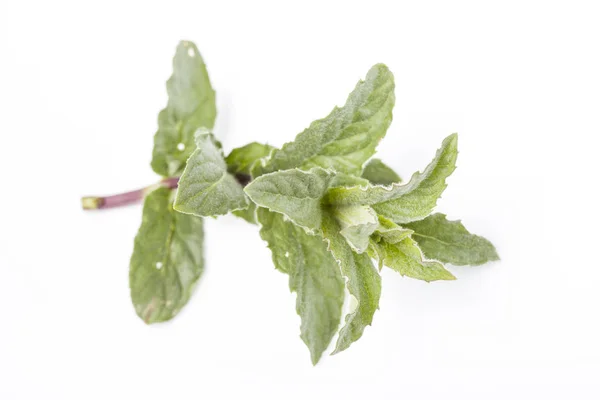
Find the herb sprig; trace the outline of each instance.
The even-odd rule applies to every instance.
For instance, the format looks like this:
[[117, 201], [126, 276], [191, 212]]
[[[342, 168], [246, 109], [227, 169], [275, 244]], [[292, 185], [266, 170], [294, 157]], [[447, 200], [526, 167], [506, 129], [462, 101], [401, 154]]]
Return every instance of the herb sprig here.
[[[142, 222], [136, 238], [130, 264], [131, 297], [137, 315], [148, 324], [170, 320], [186, 305], [204, 268], [203, 243], [203, 217], [215, 217], [230, 213], [260, 226], [260, 236], [267, 242], [276, 268], [289, 276], [290, 291], [297, 293], [296, 310], [301, 319], [301, 337], [309, 349], [313, 364], [317, 363], [337, 332], [338, 336], [333, 354], [344, 350], [361, 337], [366, 326], [371, 324], [381, 296], [381, 269], [385, 266], [405, 276], [430, 282], [456, 279], [443, 263], [458, 265], [479, 265], [499, 258], [493, 245], [482, 237], [469, 233], [460, 221], [449, 221], [444, 214], [431, 213], [446, 186], [446, 180], [455, 169], [458, 139], [456, 133], [447, 137], [429, 165], [406, 183], [388, 166], [372, 156], [392, 121], [392, 111], [395, 101], [393, 75], [383, 63], [373, 66], [350, 94], [344, 106], [334, 108], [329, 115], [312, 123], [292, 141], [279, 148], [254, 142], [233, 150], [225, 157], [221, 144], [211, 132], [216, 118], [215, 92], [210, 82], [206, 66], [196, 46], [187, 40], [179, 44], [173, 60], [173, 74], [167, 82], [168, 104], [159, 114], [151, 166], [163, 179], [147, 188], [109, 197], [86, 197], [82, 199], [83, 209], [111, 208], [144, 199]], [[346, 289], [356, 304], [339, 330]]]

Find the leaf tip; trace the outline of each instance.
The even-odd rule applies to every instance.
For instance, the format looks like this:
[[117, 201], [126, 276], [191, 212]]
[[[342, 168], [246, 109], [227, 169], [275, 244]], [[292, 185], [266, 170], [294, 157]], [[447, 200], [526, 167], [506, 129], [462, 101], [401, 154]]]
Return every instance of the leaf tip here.
[[319, 362], [321, 358], [322, 354], [321, 354], [317, 352], [312, 352], [311, 350], [311, 362], [313, 367], [317, 365]]

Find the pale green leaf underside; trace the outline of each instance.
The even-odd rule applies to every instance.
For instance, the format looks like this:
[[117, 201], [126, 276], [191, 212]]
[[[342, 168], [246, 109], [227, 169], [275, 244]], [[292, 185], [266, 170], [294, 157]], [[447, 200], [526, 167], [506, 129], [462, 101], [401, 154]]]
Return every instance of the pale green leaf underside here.
[[234, 210], [244, 209], [248, 207], [248, 201], [241, 186], [232, 175], [227, 172], [227, 167], [220, 146], [211, 135], [200, 129], [196, 136], [197, 149], [191, 155], [179, 182], [174, 208], [178, 211], [199, 216], [212, 216], [223, 215]]
[[153, 154], [151, 165], [155, 172], [163, 176], [178, 176], [184, 168], [186, 161], [194, 150], [194, 133], [200, 126], [212, 130], [216, 117], [215, 93], [210, 82], [205, 64], [197, 48], [192, 42], [182, 41], [178, 46], [173, 61], [173, 74], [167, 82], [167, 90], [169, 98], [167, 106], [158, 115], [158, 130], [155, 135]]
[[361, 177], [376, 185], [389, 185], [393, 183], [399, 183], [403, 181], [397, 173], [392, 169], [384, 163], [379, 159], [374, 158], [370, 160], [364, 167]]
[[384, 64], [377, 64], [370, 69], [365, 80], [358, 83], [342, 108], [335, 107], [327, 117], [314, 122], [291, 142], [284, 144], [280, 150], [275, 150], [262, 168], [258, 168], [261, 174], [294, 168], [309, 169], [313, 167], [319, 167], [359, 175], [363, 164], [372, 156], [379, 141], [383, 138], [392, 119], [392, 110], [395, 101], [393, 75]]
[[444, 214], [437, 213], [431, 215], [425, 219], [407, 224], [406, 227], [412, 229], [414, 232], [412, 236], [418, 243], [426, 257], [457, 265], [480, 265], [490, 261], [499, 260], [499, 257], [492, 243], [480, 236], [469, 233], [460, 221], [449, 221]]
[[342, 273], [347, 279], [346, 285], [351, 296], [355, 297], [357, 304], [356, 309], [347, 315], [345, 319], [345, 324], [340, 331], [333, 355], [344, 350], [361, 337], [366, 326], [371, 325], [374, 313], [378, 308], [381, 291], [381, 279], [369, 256], [365, 253], [359, 254], [354, 252], [343, 237], [339, 234], [340, 226], [330, 214], [324, 214], [323, 223], [323, 234], [329, 243], [328, 247], [340, 266]]
[[435, 206], [438, 199], [446, 187], [446, 178], [454, 171], [457, 155], [457, 134], [452, 134], [443, 141], [442, 146], [437, 152], [435, 157], [422, 173], [415, 173], [406, 185], [395, 184], [388, 186], [380, 186], [376, 185], [332, 188], [326, 197], [328, 203], [336, 205], [370, 205], [377, 213], [386, 217], [397, 223], [406, 223], [422, 219], [429, 215]]
[[308, 171], [304, 171], [296, 169], [280, 171], [260, 176], [247, 185], [244, 190], [257, 205], [285, 215], [296, 224], [312, 231], [320, 231], [323, 211], [321, 205], [321, 200], [328, 188], [332, 177], [330, 173], [320, 168], [315, 168]]
[[326, 245], [321, 237], [306, 234], [303, 229], [284, 219], [283, 215], [271, 212], [262, 207], [257, 210], [258, 219], [261, 225], [260, 236], [267, 242], [272, 254], [273, 261], [277, 269], [289, 275], [289, 282], [290, 290], [297, 293], [296, 306], [297, 313], [301, 318], [301, 337], [310, 351], [313, 364], [317, 363], [331, 341], [337, 330], [340, 322], [344, 297], [344, 282], [338, 264], [327, 250]]
[[361, 253], [365, 251], [369, 244], [370, 235], [376, 230], [379, 224], [377, 215], [371, 207], [357, 205], [359, 206], [346, 206], [336, 207], [331, 210], [341, 228], [340, 233], [348, 242], [354, 251]]
[[145, 199], [141, 226], [135, 239], [134, 249], [130, 264], [130, 285], [132, 301], [137, 314], [148, 324], [172, 319], [188, 301], [203, 270], [203, 220], [197, 217], [176, 212], [172, 209], [172, 200], [171, 189], [159, 188], [148, 195]]

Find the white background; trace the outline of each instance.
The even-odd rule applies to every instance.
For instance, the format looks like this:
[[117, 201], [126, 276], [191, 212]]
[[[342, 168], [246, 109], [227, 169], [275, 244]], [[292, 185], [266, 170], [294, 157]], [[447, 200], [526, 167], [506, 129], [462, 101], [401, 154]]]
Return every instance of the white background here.
[[[309, 398], [384, 399], [595, 399], [600, 398], [600, 264], [598, 260], [598, 136], [600, 132], [600, 13], [593, 1], [413, 2], [288, 2], [228, 1], [152, 2], [0, 1], [0, 399], [201, 399], [244, 398], [303, 399]], [[299, 338], [299, 322], [285, 276], [275, 270], [255, 227], [229, 216], [206, 222], [207, 268], [196, 293], [184, 311], [171, 323], [148, 327], [138, 319], [129, 301], [128, 262], [141, 212], [140, 206], [90, 214], [80, 210], [80, 195], [108, 194], [150, 184], [156, 180], [149, 166], [157, 113], [166, 103], [165, 85], [175, 48], [180, 38], [195, 41], [207, 63], [217, 95], [219, 114], [215, 131], [227, 149], [256, 140], [279, 146], [340, 103], [373, 63], [385, 62], [395, 74], [397, 99], [393, 123], [380, 147], [380, 156], [406, 177], [427, 165], [444, 136], [459, 131], [459, 164], [437, 208], [495, 243], [503, 261], [476, 268], [450, 267], [458, 281], [427, 284], [384, 270], [382, 301], [372, 327], [351, 348], [312, 367], [307, 349]]]

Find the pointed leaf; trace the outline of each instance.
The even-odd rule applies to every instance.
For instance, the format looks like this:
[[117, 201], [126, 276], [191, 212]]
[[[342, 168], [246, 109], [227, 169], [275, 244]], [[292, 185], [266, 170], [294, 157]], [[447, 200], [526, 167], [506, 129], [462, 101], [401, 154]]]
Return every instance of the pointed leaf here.
[[294, 168], [309, 169], [313, 167], [321, 167], [347, 173], [360, 174], [363, 164], [372, 156], [379, 141], [383, 138], [392, 119], [392, 110], [395, 101], [393, 75], [384, 64], [377, 64], [370, 69], [365, 80], [358, 83], [342, 108], [337, 107], [325, 118], [315, 121], [291, 142], [284, 144], [280, 150], [275, 150], [265, 165], [258, 169], [260, 174]]
[[304, 171], [296, 169], [276, 172], [261, 176], [252, 181], [244, 190], [257, 205], [285, 215], [298, 225], [313, 231], [320, 230], [322, 217], [321, 200], [329, 186], [332, 177], [330, 173], [320, 168], [315, 168], [308, 171]]
[[347, 279], [347, 287], [349, 292], [356, 300], [357, 304], [356, 309], [346, 316], [344, 327], [340, 331], [334, 354], [339, 353], [347, 348], [361, 337], [366, 326], [371, 324], [375, 312], [378, 308], [381, 291], [381, 279], [369, 256], [365, 253], [359, 254], [355, 253], [339, 233], [340, 227], [333, 217], [328, 214], [324, 214], [323, 223], [323, 234], [329, 243], [328, 248], [339, 263], [342, 273]]
[[179, 182], [174, 208], [178, 211], [199, 216], [212, 216], [223, 215], [234, 210], [244, 209], [248, 207], [248, 202], [242, 187], [231, 174], [227, 173], [227, 167], [219, 143], [206, 131], [201, 129], [197, 132], [196, 139], [197, 148], [191, 155]]
[[390, 186], [359, 186], [348, 188], [331, 188], [326, 198], [327, 203], [337, 205], [370, 205], [377, 213], [398, 223], [407, 223], [425, 218], [434, 208], [439, 197], [446, 187], [446, 178], [454, 171], [457, 155], [457, 134], [452, 134], [445, 139], [433, 160], [422, 173], [415, 173], [407, 184], [402, 185], [394, 184]]
[[377, 228], [379, 224], [377, 215], [372, 208], [365, 206], [344, 206], [332, 208], [333, 214], [340, 226], [340, 234], [345, 238], [354, 251], [361, 253], [365, 251], [369, 244], [369, 239], [371, 235]]
[[365, 166], [362, 173], [361, 177], [369, 180], [372, 184], [379, 185], [389, 185], [393, 183], [399, 183], [403, 181], [398, 174], [392, 169], [380, 160], [375, 158], [370, 160]]
[[137, 314], [147, 323], [161, 322], [173, 318], [188, 301], [203, 270], [203, 219], [175, 212], [172, 207], [172, 197], [171, 190], [167, 188], [159, 188], [149, 194], [144, 202], [142, 223], [135, 239], [134, 249], [130, 264], [130, 284], [132, 301]]
[[178, 46], [173, 61], [173, 74], [167, 82], [167, 90], [169, 97], [167, 106], [159, 113], [158, 122], [158, 130], [155, 135], [153, 154], [151, 165], [155, 172], [163, 176], [177, 176], [183, 171], [186, 161], [194, 150], [194, 134], [198, 128], [203, 127], [209, 129], [213, 128], [216, 116], [215, 93], [211, 85], [206, 67], [202, 58], [195, 45], [188, 41], [182, 41]]
[[272, 252], [273, 261], [277, 269], [289, 275], [289, 282], [290, 290], [297, 293], [296, 306], [297, 313], [301, 318], [301, 337], [310, 351], [313, 364], [317, 363], [331, 341], [336, 332], [340, 322], [344, 297], [344, 282], [337, 262], [327, 250], [326, 245], [321, 237], [306, 234], [303, 229], [284, 219], [282, 214], [274, 213], [260, 207], [257, 212], [258, 218], [261, 225], [260, 235], [267, 243]]
[[445, 269], [443, 264], [438, 261], [425, 259], [415, 240], [410, 237], [407, 237], [396, 243], [390, 243], [384, 240], [377, 242], [370, 241], [375, 248], [375, 253], [370, 256], [377, 258], [381, 267], [382, 264], [400, 273], [401, 275], [429, 282], [439, 280], [452, 280], [456, 279], [449, 271]]
[[499, 257], [492, 243], [480, 236], [469, 233], [460, 221], [448, 221], [445, 214], [436, 213], [422, 220], [411, 223], [405, 226], [415, 231], [412, 236], [419, 244], [423, 252], [427, 257], [456, 265], [480, 265], [489, 261], [499, 260]]

